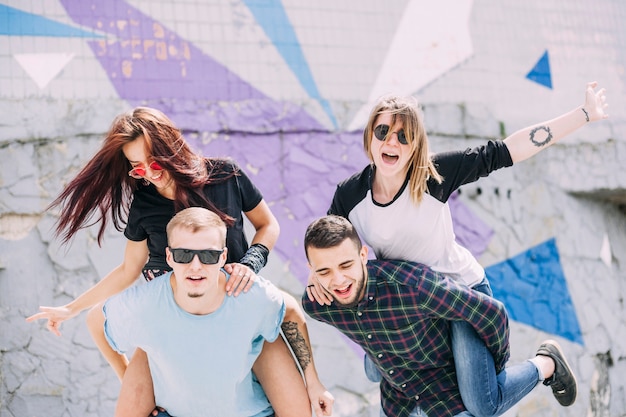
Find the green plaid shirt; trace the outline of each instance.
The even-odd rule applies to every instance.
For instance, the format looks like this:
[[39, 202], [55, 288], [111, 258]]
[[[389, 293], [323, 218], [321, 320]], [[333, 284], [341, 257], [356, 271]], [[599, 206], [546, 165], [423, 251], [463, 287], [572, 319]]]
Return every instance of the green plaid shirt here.
[[302, 299], [304, 310], [313, 318], [334, 326], [364, 349], [370, 356], [383, 376], [380, 386], [382, 406], [387, 416], [401, 417], [408, 416], [417, 405], [430, 417], [453, 416], [465, 410], [459, 391], [451, 347], [450, 320], [463, 320], [472, 325], [493, 355], [497, 373], [503, 369], [509, 357], [508, 318], [504, 306], [497, 300], [475, 291], [420, 264], [410, 262], [369, 260], [367, 268], [368, 276], [364, 297], [355, 308], [341, 308], [335, 303], [329, 306], [321, 306], [317, 303], [309, 301], [306, 292]]

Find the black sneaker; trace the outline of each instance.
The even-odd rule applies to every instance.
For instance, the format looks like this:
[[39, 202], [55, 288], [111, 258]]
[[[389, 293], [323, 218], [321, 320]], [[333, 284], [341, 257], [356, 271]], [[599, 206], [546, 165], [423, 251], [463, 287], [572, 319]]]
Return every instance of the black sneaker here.
[[555, 363], [555, 369], [554, 373], [551, 377], [544, 380], [542, 384], [552, 387], [553, 395], [562, 406], [569, 406], [574, 403], [577, 395], [577, 381], [569, 365], [566, 360], [558, 343], [553, 340], [547, 340], [542, 343], [537, 351], [537, 355], [547, 356], [553, 359]]

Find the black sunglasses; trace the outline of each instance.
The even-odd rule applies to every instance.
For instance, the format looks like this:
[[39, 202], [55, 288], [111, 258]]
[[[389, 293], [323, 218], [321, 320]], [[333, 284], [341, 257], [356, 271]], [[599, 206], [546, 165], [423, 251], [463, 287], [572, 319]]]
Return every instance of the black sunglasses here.
[[[377, 139], [384, 142], [390, 130], [390, 126], [385, 124], [381, 124], [376, 126], [374, 130], [374, 135]], [[398, 141], [404, 145], [408, 144], [403, 128], [397, 132]]]
[[216, 250], [212, 249], [196, 250], [180, 248], [171, 248], [169, 249], [172, 254], [174, 262], [183, 264], [187, 264], [191, 262], [196, 254], [202, 264], [210, 265], [218, 263], [220, 257], [225, 250]]

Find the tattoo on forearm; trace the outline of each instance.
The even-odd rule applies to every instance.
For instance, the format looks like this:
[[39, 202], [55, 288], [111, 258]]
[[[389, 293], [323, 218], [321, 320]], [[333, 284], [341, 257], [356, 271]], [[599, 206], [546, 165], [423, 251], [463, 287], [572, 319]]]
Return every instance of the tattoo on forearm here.
[[[539, 126], [530, 131], [530, 140], [535, 146], [539, 147], [543, 146], [547, 144], [551, 141], [553, 137], [550, 128], [547, 126]], [[538, 132], [545, 132], [546, 136], [543, 140], [534, 138]]]
[[301, 367], [303, 372], [311, 362], [311, 352], [302, 334], [299, 330], [296, 322], [283, 322], [282, 326], [281, 326], [286, 338], [294, 353]]

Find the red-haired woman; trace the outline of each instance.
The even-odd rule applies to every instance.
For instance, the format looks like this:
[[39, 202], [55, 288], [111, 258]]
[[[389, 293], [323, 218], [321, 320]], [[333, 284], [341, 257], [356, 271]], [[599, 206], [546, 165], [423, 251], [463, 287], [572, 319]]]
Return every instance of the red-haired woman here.
[[[218, 214], [228, 226], [227, 236], [228, 260], [225, 269], [232, 276], [227, 285], [228, 295], [236, 295], [250, 288], [258, 271], [263, 267], [279, 233], [279, 225], [259, 191], [245, 174], [232, 160], [203, 157], [193, 152], [173, 122], [158, 110], [140, 107], [115, 118], [100, 150], [50, 205], [61, 209], [56, 231], [66, 243], [81, 229], [93, 224], [92, 217], [100, 226], [97, 239], [100, 244], [109, 220], [120, 232], [126, 222], [124, 233], [127, 239], [123, 261], [98, 283], [71, 302], [61, 307], [40, 307], [40, 311], [26, 320], [48, 319], [47, 328], [58, 336], [60, 323], [94, 306], [88, 317], [88, 327], [97, 345], [120, 379], [124, 377], [128, 364], [127, 358], [115, 352], [106, 341], [101, 323], [101, 302], [130, 286], [141, 273], [149, 280], [170, 270], [165, 259], [165, 249], [167, 245], [166, 226], [175, 213], [187, 207], [198, 206], [207, 208]], [[303, 370], [308, 383], [305, 387], [285, 344], [280, 338], [274, 343], [266, 343], [254, 369], [277, 414], [287, 415], [296, 410], [310, 410], [307, 387], [314, 406], [329, 401], [314, 369], [303, 315], [288, 318], [297, 324], [297, 336], [304, 336], [308, 349], [295, 349], [298, 360], [308, 365]], [[131, 363], [133, 381], [124, 381], [123, 388], [141, 383], [146, 386], [150, 378], [145, 353], [137, 351]], [[125, 405], [135, 415], [146, 416], [145, 407], [152, 406], [150, 392], [145, 397], [125, 396], [123, 390], [119, 400], [133, 398], [133, 405]], [[253, 224], [255, 232], [249, 248], [243, 228], [243, 214]]]

